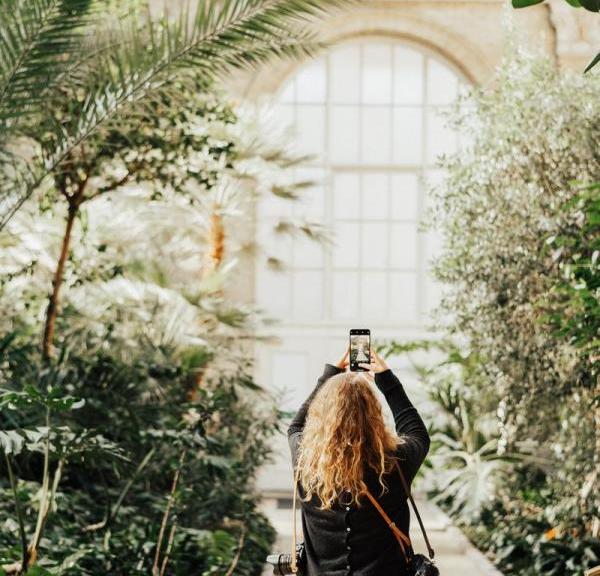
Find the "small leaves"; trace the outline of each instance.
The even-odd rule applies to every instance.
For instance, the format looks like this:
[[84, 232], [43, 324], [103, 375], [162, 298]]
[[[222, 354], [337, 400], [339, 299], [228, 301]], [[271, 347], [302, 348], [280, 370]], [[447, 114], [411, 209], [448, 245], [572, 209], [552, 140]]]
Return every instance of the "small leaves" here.
[[76, 410], [82, 408], [85, 404], [85, 400], [76, 398], [70, 395], [63, 395], [58, 388], [54, 388], [45, 393], [33, 386], [27, 385], [20, 391], [6, 390], [0, 389], [0, 408], [5, 407], [12, 410], [15, 410], [36, 405], [46, 407], [52, 410], [63, 411]]
[[600, 52], [598, 52], [594, 58], [592, 60], [587, 66], [584, 71], [584, 74], [588, 72], [597, 65], [600, 61]]
[[512, 0], [512, 4], [514, 8], [523, 8], [535, 5], [543, 2], [546, 0]]
[[23, 447], [25, 442], [25, 438], [20, 434], [13, 430], [6, 431], [0, 430], [0, 447], [5, 454], [10, 455], [18, 455], [21, 451]]
[[587, 10], [593, 12], [599, 12], [600, 10], [600, 0], [579, 0], [581, 6]]

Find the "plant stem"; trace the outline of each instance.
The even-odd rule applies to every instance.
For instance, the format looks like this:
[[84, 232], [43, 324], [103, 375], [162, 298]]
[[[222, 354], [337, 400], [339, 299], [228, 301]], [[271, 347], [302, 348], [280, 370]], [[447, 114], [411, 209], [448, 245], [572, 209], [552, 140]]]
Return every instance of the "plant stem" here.
[[9, 479], [13, 493], [17, 518], [19, 526], [19, 530], [22, 550], [22, 566], [26, 566], [27, 560], [27, 539], [24, 524], [23, 514], [21, 508], [18, 496], [17, 487], [17, 482], [14, 475], [9, 455], [5, 453], [5, 457]]
[[241, 556], [241, 554], [244, 544], [247, 529], [245, 524], [242, 524], [238, 543], [238, 547], [235, 555], [225, 575], [226, 576], [232, 576]]
[[34, 535], [28, 549], [26, 561], [23, 565], [23, 573], [26, 573], [30, 564], [34, 564], [37, 558], [37, 550], [45, 522], [48, 504], [50, 476], [49, 469], [50, 447], [50, 409], [46, 406], [46, 415], [45, 420], [47, 431], [47, 435], [44, 450], [44, 463], [43, 468], [42, 491]]
[[160, 576], [159, 567], [160, 554], [168, 520], [175, 498], [175, 494], [186, 454], [186, 449], [183, 449], [180, 455], [179, 462], [174, 474], [170, 492], [168, 498], [166, 507], [163, 516], [157, 542], [155, 556], [152, 571], [153, 576]]
[[117, 514], [124, 499], [135, 481], [144, 468], [145, 468], [154, 454], [156, 449], [153, 447], [148, 452], [138, 466], [129, 480], [128, 480], [120, 494], [113, 508], [109, 508], [109, 511], [106, 517], [103, 521], [83, 527], [83, 532], [92, 532], [106, 527], [110, 524], [112, 520]]
[[160, 576], [164, 576], [168, 562], [169, 557], [173, 546], [174, 538], [177, 526], [177, 519], [175, 518], [172, 525], [169, 536], [166, 550], [163, 559], [160, 572]]

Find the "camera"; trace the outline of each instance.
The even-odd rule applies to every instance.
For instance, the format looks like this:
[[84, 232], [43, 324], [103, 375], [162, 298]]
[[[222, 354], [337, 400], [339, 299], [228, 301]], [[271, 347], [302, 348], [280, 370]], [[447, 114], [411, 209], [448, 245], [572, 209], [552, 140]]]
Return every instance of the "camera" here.
[[278, 576], [291, 574], [293, 573], [291, 567], [292, 558], [291, 554], [273, 554], [268, 556], [266, 560], [269, 564], [273, 565], [273, 574]]
[[[270, 554], [265, 561], [273, 566], [273, 576], [280, 576], [294, 574], [292, 571], [292, 554], [283, 553], [281, 554]], [[305, 559], [305, 555], [304, 544], [302, 543], [296, 546], [296, 562], [297, 570], [296, 574], [300, 576], [304, 573]]]

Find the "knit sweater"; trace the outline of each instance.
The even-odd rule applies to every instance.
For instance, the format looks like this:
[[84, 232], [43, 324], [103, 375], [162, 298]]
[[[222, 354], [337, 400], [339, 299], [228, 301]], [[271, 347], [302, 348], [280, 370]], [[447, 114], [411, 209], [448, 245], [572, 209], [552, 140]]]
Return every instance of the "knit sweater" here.
[[[320, 510], [318, 497], [314, 496], [309, 502], [302, 501], [302, 524], [307, 560], [306, 576], [403, 576], [407, 574], [405, 563], [398, 543], [390, 529], [374, 507], [366, 498], [361, 499], [361, 506], [343, 504], [337, 501], [330, 510]], [[396, 430], [403, 441], [399, 446], [396, 453], [407, 482], [411, 483], [429, 450], [430, 440], [427, 430], [420, 416], [406, 394], [404, 387], [390, 369], [375, 374], [375, 384], [383, 394], [393, 414]], [[384, 481], [389, 490], [381, 496], [381, 486], [374, 471], [367, 471], [364, 479], [370, 491], [402, 532], [409, 534], [410, 515], [406, 496], [397, 471], [384, 475]], [[308, 408], [315, 395], [328, 378], [343, 371], [335, 366], [326, 363], [324, 371], [315, 388], [297, 412], [288, 429], [288, 439], [295, 468]], [[306, 495], [301, 485], [298, 492], [302, 498]]]

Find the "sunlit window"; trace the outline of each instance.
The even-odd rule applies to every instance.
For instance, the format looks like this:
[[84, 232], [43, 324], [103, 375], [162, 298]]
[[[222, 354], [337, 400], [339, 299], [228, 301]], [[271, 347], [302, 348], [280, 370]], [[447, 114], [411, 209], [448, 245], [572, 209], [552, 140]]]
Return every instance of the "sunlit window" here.
[[[300, 178], [318, 181], [304, 201], [296, 204], [271, 198], [260, 204], [258, 212], [259, 232], [264, 233], [271, 253], [289, 262], [288, 272], [278, 273], [260, 265], [257, 275], [256, 295], [259, 304], [289, 324], [340, 323], [358, 319], [371, 323], [417, 325], [436, 302], [438, 291], [428, 272], [428, 259], [437, 249], [436, 238], [417, 229], [425, 204], [425, 183], [437, 177], [434, 163], [438, 154], [455, 151], [457, 136], [444, 126], [444, 119], [439, 113], [456, 98], [461, 82], [458, 74], [436, 57], [413, 46], [392, 41], [362, 40], [341, 45], [326, 55], [306, 65], [283, 84], [275, 105], [279, 119], [292, 127], [298, 151], [314, 155], [315, 160], [299, 174]], [[272, 225], [280, 216], [300, 216], [326, 223], [335, 233], [335, 245], [322, 247], [302, 238], [294, 240], [269, 235]]]

